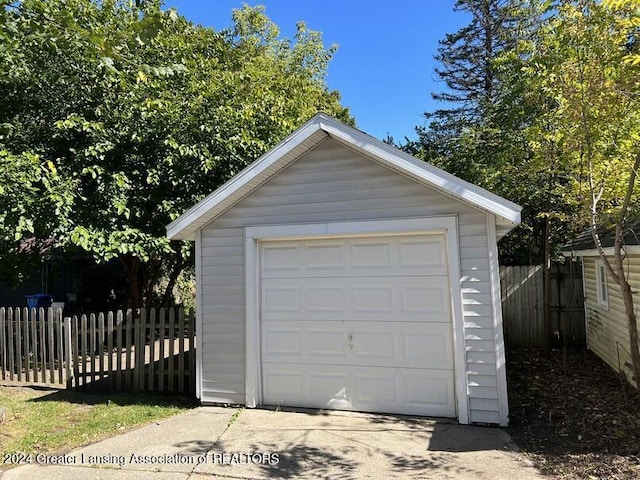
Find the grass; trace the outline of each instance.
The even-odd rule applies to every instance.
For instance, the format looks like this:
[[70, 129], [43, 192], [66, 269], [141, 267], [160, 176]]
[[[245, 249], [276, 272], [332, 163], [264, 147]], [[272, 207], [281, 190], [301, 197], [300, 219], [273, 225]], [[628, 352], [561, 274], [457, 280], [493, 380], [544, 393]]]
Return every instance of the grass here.
[[[31, 454], [44, 453], [64, 453], [80, 446], [100, 440], [145, 424], [151, 423], [187, 410], [195, 405], [193, 400], [177, 397], [129, 394], [125, 393], [99, 393], [93, 394], [63, 390], [53, 390], [24, 387], [0, 386], [0, 405], [6, 407], [6, 417], [0, 428], [0, 452], [4, 454], [17, 453]], [[4, 460], [0, 457], [0, 469]]]

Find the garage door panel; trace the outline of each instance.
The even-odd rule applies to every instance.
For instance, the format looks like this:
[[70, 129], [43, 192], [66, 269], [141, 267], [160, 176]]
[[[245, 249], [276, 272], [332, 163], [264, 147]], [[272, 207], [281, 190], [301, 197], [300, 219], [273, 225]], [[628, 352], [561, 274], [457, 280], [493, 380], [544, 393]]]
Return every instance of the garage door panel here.
[[325, 406], [329, 408], [347, 409], [350, 408], [351, 403], [347, 393], [347, 386], [349, 382], [349, 375], [347, 369], [342, 369], [342, 371], [311, 371], [307, 374], [309, 393], [310, 398], [315, 399], [320, 398], [325, 402]]
[[[277, 368], [270, 368], [266, 365], [263, 369], [263, 386], [265, 403], [270, 404], [279, 404], [285, 402], [295, 402], [304, 397], [305, 383], [303, 371], [298, 368], [280, 366]], [[267, 403], [266, 399], [271, 399]]]
[[350, 245], [350, 265], [354, 270], [363, 269], [372, 269], [370, 268], [389, 270], [393, 269], [392, 255], [393, 243], [386, 241], [352, 241]]
[[300, 356], [303, 352], [303, 348], [302, 331], [298, 328], [293, 327], [290, 324], [277, 327], [266, 328], [263, 335], [263, 349], [271, 355], [288, 356]]
[[453, 379], [449, 371], [431, 370], [430, 376], [426, 377], [414, 371], [405, 371], [403, 386], [405, 390], [405, 396], [407, 403], [414, 408], [432, 412], [431, 415], [454, 416], [455, 412], [453, 407], [454, 403], [454, 388]]
[[423, 272], [427, 271], [431, 274], [436, 275], [447, 275], [446, 249], [444, 244], [441, 240], [442, 237], [416, 237], [398, 241], [398, 246], [400, 258], [399, 265], [403, 271], [418, 271]]
[[319, 272], [324, 272], [334, 270], [341, 270], [345, 263], [344, 257], [345, 255], [343, 242], [337, 241], [329, 241], [315, 244], [309, 242], [301, 249], [304, 256], [304, 266], [299, 269], [300, 273], [305, 272], [313, 272], [314, 275]]
[[356, 285], [351, 288], [351, 294], [352, 302], [351, 309], [354, 314], [391, 314], [394, 310], [394, 289], [391, 283], [379, 285]]
[[439, 369], [443, 370], [447, 369], [452, 371], [453, 367], [453, 348], [451, 329], [444, 325], [434, 325], [429, 332], [405, 330], [399, 334], [402, 336], [403, 354], [407, 364], [415, 367], [427, 365], [431, 368]]
[[441, 235], [422, 236], [316, 240], [281, 242], [263, 242], [261, 261], [261, 278], [306, 278], [339, 276], [344, 277], [365, 275], [373, 271], [377, 275], [408, 275], [429, 273], [429, 275], [447, 275], [447, 266], [446, 249]]
[[301, 313], [300, 296], [300, 286], [292, 284], [264, 284], [262, 294], [262, 309], [265, 314], [276, 315], [285, 313], [289, 313], [297, 316]]
[[[425, 370], [367, 367], [321, 365], [293, 365], [285, 367], [277, 364], [266, 364], [263, 368], [265, 383], [262, 402], [266, 405], [291, 406], [363, 411], [396, 413], [453, 417], [455, 413], [453, 398], [453, 384], [449, 373], [435, 370]], [[295, 383], [295, 386], [282, 385], [288, 382]], [[279, 385], [272, 389], [268, 384]]]
[[351, 277], [347, 285], [344, 278], [336, 277], [326, 277], [310, 279], [264, 279], [262, 283], [262, 320], [290, 320], [298, 322], [322, 320], [339, 320], [401, 322], [405, 321], [450, 323], [450, 304], [449, 287], [447, 277], [439, 276], [411, 276], [407, 277]]
[[313, 315], [320, 312], [328, 315], [335, 314], [342, 316], [345, 312], [345, 305], [347, 304], [348, 288], [341, 286], [332, 285], [328, 282], [323, 282], [320, 284], [311, 284], [301, 288], [301, 299], [302, 315]]
[[433, 368], [453, 371], [453, 360], [451, 330], [449, 325], [439, 323], [422, 325], [411, 322], [390, 325], [380, 322], [322, 322], [321, 325], [311, 322], [265, 321], [263, 325], [263, 346], [262, 357], [264, 362], [301, 363], [309, 364], [318, 363], [338, 365], [384, 366], [410, 368]]
[[277, 272], [280, 274], [291, 275], [298, 271], [300, 263], [299, 249], [297, 245], [293, 243], [284, 244], [282, 243], [273, 244], [268, 243], [263, 246], [261, 253], [262, 263], [262, 269], [263, 273], [270, 272]]

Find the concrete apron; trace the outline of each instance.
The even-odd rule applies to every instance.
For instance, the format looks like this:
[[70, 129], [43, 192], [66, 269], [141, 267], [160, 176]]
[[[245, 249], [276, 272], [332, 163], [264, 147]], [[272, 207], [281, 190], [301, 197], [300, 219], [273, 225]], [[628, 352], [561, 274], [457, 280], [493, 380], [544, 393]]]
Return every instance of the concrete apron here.
[[318, 411], [290, 412], [253, 409], [240, 410], [235, 408], [201, 407], [191, 411], [74, 451], [63, 457], [34, 457], [31, 464], [5, 471], [1, 480], [80, 479], [113, 480], [117, 479], [194, 480], [217, 478], [259, 479], [274, 478], [354, 478], [515, 479], [544, 479], [518, 451], [508, 435], [502, 429], [462, 426], [450, 422], [417, 417]]

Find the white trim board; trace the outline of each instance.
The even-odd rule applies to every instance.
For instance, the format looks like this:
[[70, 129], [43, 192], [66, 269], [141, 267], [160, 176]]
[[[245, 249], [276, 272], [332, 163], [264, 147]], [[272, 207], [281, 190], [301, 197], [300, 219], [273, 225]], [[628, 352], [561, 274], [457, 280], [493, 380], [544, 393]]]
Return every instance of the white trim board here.
[[[574, 251], [568, 250], [563, 251], [562, 254], [566, 257], [571, 257], [572, 255], [578, 257], [598, 257], [600, 254], [598, 249], [592, 248], [594, 249], [578, 250]], [[632, 254], [640, 254], [640, 245], [625, 245], [623, 250], [623, 254], [626, 253], [627, 255]], [[616, 253], [614, 247], [604, 247], [603, 249], [605, 256], [612, 256]]]
[[451, 300], [456, 408], [459, 422], [465, 424], [469, 423], [469, 404], [466, 374], [466, 363], [464, 341], [464, 325], [462, 311], [457, 216], [394, 220], [341, 222], [307, 224], [297, 224], [244, 227], [245, 251], [246, 365], [246, 375], [245, 379], [246, 395], [245, 402], [248, 407], [256, 407], [262, 404], [262, 387], [259, 312], [259, 250], [261, 241], [273, 240], [344, 238], [366, 236], [421, 234], [444, 234], [446, 239]]
[[[506, 376], [506, 350], [503, 332], [503, 321], [501, 303], [500, 280], [497, 243], [489, 241], [488, 251], [493, 315], [493, 322], [496, 360], [497, 380], [500, 422], [500, 426], [508, 426], [509, 418], [508, 396]], [[491, 215], [487, 213], [486, 218], [487, 232], [488, 238], [495, 238], [495, 218]]]

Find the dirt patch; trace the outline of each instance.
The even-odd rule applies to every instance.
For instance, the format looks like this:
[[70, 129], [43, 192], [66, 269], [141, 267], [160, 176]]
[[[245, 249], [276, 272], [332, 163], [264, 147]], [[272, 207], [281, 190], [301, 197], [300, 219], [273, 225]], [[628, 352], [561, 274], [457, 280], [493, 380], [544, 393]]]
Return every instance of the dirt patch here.
[[508, 351], [507, 368], [511, 425], [508, 430], [515, 441], [541, 472], [561, 478], [590, 479], [640, 479], [640, 397], [637, 391], [625, 382], [608, 366], [591, 352], [573, 351], [568, 354], [565, 366], [561, 351], [553, 351], [550, 357], [545, 357], [541, 351], [520, 349]]

